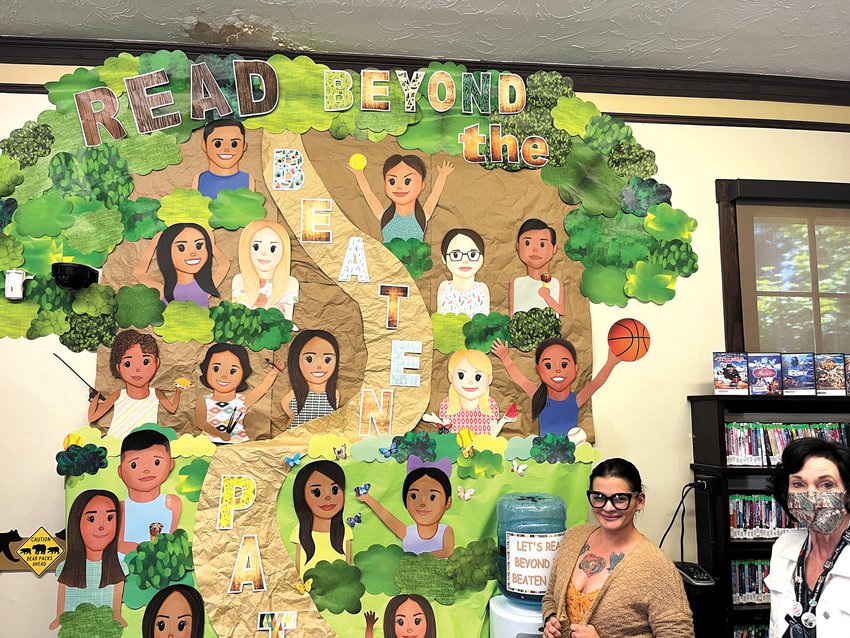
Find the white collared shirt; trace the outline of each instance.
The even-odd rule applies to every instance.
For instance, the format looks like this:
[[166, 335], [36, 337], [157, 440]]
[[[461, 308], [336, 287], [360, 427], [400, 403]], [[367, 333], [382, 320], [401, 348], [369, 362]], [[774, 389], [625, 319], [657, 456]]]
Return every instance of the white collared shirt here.
[[[770, 571], [765, 583], [771, 594], [770, 638], [782, 638], [788, 626], [785, 616], [791, 613], [792, 606], [796, 599], [794, 584], [794, 577], [799, 554], [808, 533], [805, 529], [787, 531], [773, 544], [770, 566]], [[850, 546], [841, 554], [827, 578], [822, 591], [821, 598], [816, 608], [818, 638], [847, 638], [850, 634]]]

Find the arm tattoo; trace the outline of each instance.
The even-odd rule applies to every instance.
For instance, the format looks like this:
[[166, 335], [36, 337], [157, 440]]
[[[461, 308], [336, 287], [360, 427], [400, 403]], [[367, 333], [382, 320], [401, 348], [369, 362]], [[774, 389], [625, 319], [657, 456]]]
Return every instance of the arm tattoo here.
[[591, 552], [581, 559], [578, 566], [580, 570], [584, 571], [588, 577], [590, 577], [601, 572], [605, 569], [606, 565], [605, 559]]
[[611, 553], [610, 558], [610, 564], [608, 568], [609, 572], [613, 571], [617, 565], [621, 562], [625, 555], [623, 551], [620, 553]]

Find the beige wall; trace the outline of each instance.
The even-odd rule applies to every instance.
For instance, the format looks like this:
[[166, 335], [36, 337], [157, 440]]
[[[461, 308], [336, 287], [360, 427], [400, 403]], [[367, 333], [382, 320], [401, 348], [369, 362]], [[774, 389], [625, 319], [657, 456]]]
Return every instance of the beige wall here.
[[[672, 186], [674, 203], [700, 222], [692, 244], [700, 257], [699, 273], [678, 282], [676, 299], [662, 307], [632, 302], [626, 309], [592, 306], [595, 358], [598, 368], [605, 359], [605, 333], [614, 320], [630, 315], [646, 323], [653, 337], [650, 353], [638, 363], [620, 365], [593, 401], [598, 444], [602, 457], [621, 456], [634, 461], [643, 473], [649, 501], [639, 527], [656, 543], [673, 513], [682, 485], [690, 480], [691, 446], [687, 395], [711, 392], [710, 353], [724, 348], [722, 318], [717, 209], [714, 199], [715, 178], [746, 178], [850, 182], [850, 134], [775, 130], [642, 124], [633, 126], [638, 141], [658, 154], [659, 180]], [[50, 356], [56, 350], [89, 378], [94, 378], [95, 355], [72, 355], [51, 338], [32, 342], [0, 340], [0, 382], [6, 389], [3, 411], [10, 436], [0, 466], [0, 531], [15, 525], [24, 533], [44, 524], [51, 532], [62, 528], [63, 495], [61, 479], [55, 474], [53, 457], [65, 433], [84, 424], [86, 389]], [[11, 619], [14, 628], [3, 622], [10, 635], [49, 635], [45, 629], [54, 612], [56, 583], [50, 574], [39, 580], [29, 574], [3, 574], [0, 578], [0, 618]], [[1, 96], [0, 138], [49, 105], [44, 96]], [[689, 503], [685, 559], [695, 559], [694, 524]], [[679, 552], [677, 527], [665, 547], [673, 557]]]

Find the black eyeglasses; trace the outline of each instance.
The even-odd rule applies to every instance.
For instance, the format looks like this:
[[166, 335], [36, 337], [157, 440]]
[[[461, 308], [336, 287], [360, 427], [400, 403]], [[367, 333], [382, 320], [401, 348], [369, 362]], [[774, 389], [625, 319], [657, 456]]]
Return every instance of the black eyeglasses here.
[[460, 262], [465, 255], [470, 262], [477, 262], [480, 258], [482, 254], [479, 250], [473, 249], [466, 252], [458, 250], [453, 250], [447, 253], [448, 260], [454, 262]]
[[597, 491], [587, 490], [587, 499], [592, 508], [597, 509], [601, 509], [610, 501], [613, 507], [618, 510], [625, 510], [629, 508], [632, 498], [640, 493], [639, 492], [629, 493], [616, 493], [609, 496]]

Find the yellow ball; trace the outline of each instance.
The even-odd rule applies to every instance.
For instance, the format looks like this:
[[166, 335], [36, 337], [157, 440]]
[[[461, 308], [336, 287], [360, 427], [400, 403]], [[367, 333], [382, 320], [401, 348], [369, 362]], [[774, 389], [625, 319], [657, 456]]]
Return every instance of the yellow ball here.
[[71, 444], [81, 445], [84, 441], [80, 435], [73, 433], [70, 434], [66, 435], [63, 441], [63, 449], [67, 449]]
[[349, 159], [349, 164], [353, 169], [358, 170], [362, 170], [366, 167], [367, 163], [367, 159], [364, 155], [359, 153], [352, 154]]

